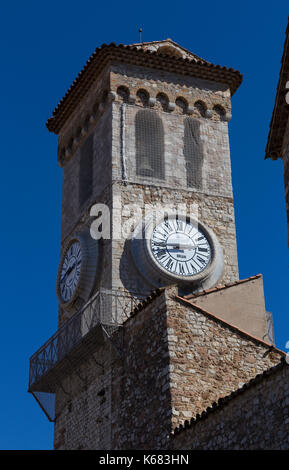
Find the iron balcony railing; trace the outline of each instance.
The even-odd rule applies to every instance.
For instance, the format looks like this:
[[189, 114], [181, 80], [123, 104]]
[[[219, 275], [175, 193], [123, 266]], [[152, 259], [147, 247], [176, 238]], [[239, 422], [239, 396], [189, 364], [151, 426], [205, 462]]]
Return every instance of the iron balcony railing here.
[[57, 371], [57, 376], [60, 377], [64, 371], [65, 367], [65, 362], [69, 359], [72, 365], [78, 361], [82, 360], [84, 356], [97, 347], [99, 336], [97, 336], [97, 327], [111, 340], [115, 331], [119, 329], [124, 321], [145, 296], [134, 295], [121, 291], [116, 291], [103, 289], [98, 292], [92, 298], [81, 310], [77, 312], [59, 328], [57, 332], [37, 351], [30, 357], [29, 382], [29, 391], [46, 392], [54, 392], [53, 370]]

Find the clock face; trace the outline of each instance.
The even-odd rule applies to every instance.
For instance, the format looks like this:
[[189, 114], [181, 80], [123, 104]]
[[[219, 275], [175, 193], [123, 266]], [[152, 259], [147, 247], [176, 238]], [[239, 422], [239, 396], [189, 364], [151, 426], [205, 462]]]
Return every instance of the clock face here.
[[73, 296], [79, 281], [81, 265], [82, 258], [81, 251], [81, 247], [80, 242], [77, 240], [71, 243], [64, 257], [61, 268], [60, 273], [59, 285], [61, 297], [63, 302], [68, 302]]
[[139, 272], [149, 285], [156, 289], [176, 284], [187, 291], [196, 292], [209, 288], [216, 284], [223, 272], [223, 253], [222, 248], [214, 232], [196, 217], [168, 210], [164, 208], [165, 216], [158, 210], [154, 210], [146, 215], [135, 228], [130, 243], [131, 250], [135, 265]]
[[166, 218], [163, 222], [156, 226], [151, 235], [150, 242], [150, 247], [153, 257], [160, 267], [166, 271], [171, 275], [185, 278], [197, 275], [206, 269], [211, 262], [211, 246], [204, 232], [195, 224], [191, 223], [185, 219], [171, 218]]

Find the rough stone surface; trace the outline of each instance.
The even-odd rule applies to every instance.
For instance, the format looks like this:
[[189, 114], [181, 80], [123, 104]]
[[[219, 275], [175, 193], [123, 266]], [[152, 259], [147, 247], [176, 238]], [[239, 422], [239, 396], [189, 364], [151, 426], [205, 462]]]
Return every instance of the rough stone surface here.
[[63, 169], [62, 212], [62, 242], [74, 231], [81, 218], [91, 206], [94, 201], [102, 202], [107, 199], [103, 194], [108, 191], [111, 185], [111, 144], [112, 140], [111, 119], [111, 108], [108, 106], [103, 115], [102, 115], [91, 133], [93, 141], [91, 155], [89, 156], [92, 161], [90, 166], [92, 191], [89, 198], [80, 205], [79, 201], [80, 199], [79, 195], [81, 182], [81, 178], [82, 164], [87, 165], [88, 157], [82, 161], [81, 156], [81, 150], [86, 141], [83, 140], [73, 156], [66, 164]]
[[279, 368], [273, 373], [261, 380], [232, 399], [226, 404], [209, 413], [205, 419], [198, 420], [188, 428], [173, 436], [170, 443], [170, 449], [215, 450], [289, 450], [289, 420], [288, 416], [289, 408], [289, 368], [286, 364], [283, 368]]
[[[190, 412], [192, 417], [201, 412], [217, 398], [224, 396], [241, 386], [256, 375], [276, 363], [281, 356], [274, 352], [264, 358], [264, 345], [260, 342], [250, 341], [237, 330], [231, 329], [225, 324], [220, 323], [208, 317], [193, 307], [186, 306], [181, 302], [177, 302], [168, 300], [170, 314], [168, 318], [170, 353], [173, 357], [172, 362], [175, 370], [171, 373], [172, 395], [172, 401], [179, 412], [178, 418], [173, 420], [174, 424], [180, 423], [188, 418], [188, 413], [183, 415], [182, 411]], [[189, 402], [183, 403], [184, 398]]]
[[[60, 160], [63, 168], [62, 241], [62, 250], [71, 235], [85, 224], [88, 228], [94, 219], [90, 216], [90, 208], [96, 203], [105, 203], [109, 206], [112, 225], [112, 240], [101, 240], [102, 264], [101, 275], [93, 293], [101, 287], [120, 289], [146, 295], [152, 288], [140, 274], [133, 261], [129, 245], [130, 231], [128, 223], [133, 216], [136, 225], [143, 217], [146, 205], [151, 204], [173, 209], [182, 204], [190, 214], [192, 205], [200, 221], [213, 229], [222, 247], [224, 256], [224, 270], [218, 282], [223, 283], [238, 280], [238, 267], [228, 132], [228, 125], [224, 120], [225, 112], [230, 112], [230, 91], [223, 85], [202, 80], [133, 66], [115, 64], [108, 68], [83, 101], [78, 113], [73, 114], [59, 134], [59, 153], [72, 141], [72, 154], [69, 159]], [[163, 123], [165, 176], [162, 181], [136, 175], [135, 156], [136, 151], [135, 132], [135, 117], [138, 111], [147, 106], [157, 112]], [[203, 160], [200, 187], [191, 187], [187, 184], [184, 148], [184, 119], [188, 118], [188, 106], [193, 106], [192, 117], [198, 121], [200, 130], [199, 142]], [[92, 138], [92, 150], [90, 172], [83, 170], [82, 165], [89, 163], [89, 157], [82, 159], [83, 149], [88, 138]], [[80, 200], [80, 190], [87, 180], [91, 186], [87, 200]], [[140, 90], [154, 100], [152, 107], [146, 99], [141, 99]], [[170, 110], [165, 106], [166, 100], [177, 105]], [[212, 114], [209, 119], [203, 112], [211, 108]], [[125, 86], [129, 93], [118, 92], [119, 88]], [[119, 227], [123, 229], [120, 236], [114, 233]], [[185, 104], [183, 108], [179, 106], [181, 98]], [[92, 119], [85, 118], [91, 114]], [[128, 99], [135, 96], [135, 100]]]
[[97, 358], [93, 356], [88, 361], [77, 368], [73, 367], [64, 380], [56, 395], [56, 417], [54, 437], [54, 448], [75, 450], [80, 449], [109, 449], [111, 446], [111, 427], [112, 419], [111, 386], [112, 382], [111, 371], [111, 363], [115, 354], [109, 344], [104, 348], [99, 348], [97, 352]]
[[183, 305], [175, 299], [176, 289], [171, 287], [162, 293], [141, 310], [126, 321], [123, 326], [124, 342], [124, 357], [118, 356], [113, 350], [114, 339], [104, 347], [99, 349], [90, 360], [82, 365], [79, 370], [67, 371], [67, 377], [57, 395], [55, 434], [55, 447], [61, 449], [165, 449], [168, 445], [168, 436], [174, 428], [201, 412], [219, 398], [227, 395], [254, 377], [280, 361], [280, 353], [275, 350], [270, 351], [269, 345], [251, 338], [197, 311], [193, 308]]

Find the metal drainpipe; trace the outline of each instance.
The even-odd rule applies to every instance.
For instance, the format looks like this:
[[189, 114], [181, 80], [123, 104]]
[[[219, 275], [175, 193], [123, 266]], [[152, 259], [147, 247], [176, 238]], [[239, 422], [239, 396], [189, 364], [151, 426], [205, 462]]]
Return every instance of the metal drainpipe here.
[[121, 154], [122, 174], [122, 179], [126, 185], [127, 183], [127, 175], [126, 168], [125, 149], [125, 110], [126, 104], [122, 102], [121, 109], [121, 133], [120, 137], [121, 143]]

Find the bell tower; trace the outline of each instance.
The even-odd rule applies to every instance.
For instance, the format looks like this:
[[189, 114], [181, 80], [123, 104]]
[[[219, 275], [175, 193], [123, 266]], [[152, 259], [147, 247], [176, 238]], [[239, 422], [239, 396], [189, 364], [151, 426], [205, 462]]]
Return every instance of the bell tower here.
[[[167, 312], [171, 305], [172, 288], [176, 299], [192, 297], [205, 290], [239, 282], [228, 132], [228, 122], [231, 117], [231, 98], [241, 83], [242, 77], [238, 71], [214, 65], [168, 40], [129, 45], [103, 45], [94, 52], [47, 122], [48, 130], [58, 135], [58, 161], [63, 170], [63, 188], [61, 234], [61, 256], [57, 276], [57, 295], [59, 302], [59, 330], [30, 358], [30, 390], [50, 420], [55, 422], [55, 448], [66, 449], [157, 448], [165, 445], [165, 438], [177, 413], [172, 404], [173, 381], [168, 376], [173, 369], [168, 338], [170, 331]], [[139, 385], [142, 381], [147, 397], [155, 397], [154, 403], [141, 410]], [[267, 332], [264, 307], [255, 331], [261, 336]], [[151, 427], [148, 417], [152, 414], [163, 423], [157, 435]], [[137, 317], [136, 312], [146, 311], [145, 316]], [[140, 373], [140, 364], [144, 364], [144, 372]]]

